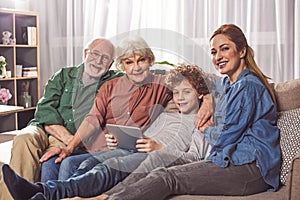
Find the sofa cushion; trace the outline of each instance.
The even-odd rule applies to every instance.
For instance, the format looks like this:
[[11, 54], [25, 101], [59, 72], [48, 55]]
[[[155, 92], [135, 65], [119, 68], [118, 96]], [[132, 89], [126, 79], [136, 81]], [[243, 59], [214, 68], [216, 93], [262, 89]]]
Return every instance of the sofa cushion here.
[[297, 108], [300, 108], [300, 102], [299, 98], [300, 90], [300, 79], [293, 79], [295, 80], [291, 80], [281, 83], [276, 83], [274, 84], [274, 88], [278, 106], [278, 111], [285, 111]]
[[287, 188], [286, 192], [285, 199], [292, 200], [299, 200], [300, 198], [300, 153], [298, 153], [293, 159], [289, 172], [289, 174], [287, 182]]
[[203, 195], [181, 195], [173, 196], [167, 199], [174, 200], [281, 200], [286, 199], [285, 193], [286, 189], [286, 186], [283, 186], [279, 188], [279, 191], [275, 192], [264, 192], [252, 195], [244, 196], [223, 196]]
[[285, 185], [286, 183], [288, 173], [292, 160], [297, 153], [300, 152], [300, 108], [299, 108], [291, 110], [279, 112], [278, 115], [278, 120], [277, 124], [279, 129], [280, 129], [280, 144], [282, 153], [282, 157], [281, 172], [280, 177], [281, 183]]

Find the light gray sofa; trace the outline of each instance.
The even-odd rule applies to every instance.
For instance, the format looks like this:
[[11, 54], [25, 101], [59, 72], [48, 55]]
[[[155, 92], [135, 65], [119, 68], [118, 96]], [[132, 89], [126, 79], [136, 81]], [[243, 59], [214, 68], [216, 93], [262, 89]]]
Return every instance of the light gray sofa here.
[[193, 199], [202, 200], [300, 200], [300, 78], [282, 83], [273, 84], [278, 103], [278, 126], [280, 130], [280, 138], [282, 153], [282, 158], [281, 181], [284, 183], [277, 192], [267, 192], [246, 196], [213, 196], [191, 195], [183, 195], [173, 196], [171, 200], [195, 200]]
[[[180, 195], [169, 198], [175, 200], [247, 200], [300, 200], [300, 151], [299, 153], [300, 145], [300, 79], [296, 79], [282, 83], [278, 83], [274, 84], [274, 89], [276, 93], [278, 104], [278, 125], [280, 129], [282, 149], [283, 153], [283, 157], [285, 166], [282, 171], [288, 170], [286, 183], [280, 187], [280, 189], [276, 192], [266, 192], [248, 196], [211, 196], [189, 195]], [[2, 138], [7, 144], [7, 138]], [[2, 146], [6, 149], [11, 149], [6, 147]], [[6, 162], [3, 163], [8, 163], [8, 158]], [[6, 136], [12, 136], [10, 134]], [[6, 135], [0, 135], [4, 137]], [[9, 140], [13, 139], [11, 137]], [[2, 155], [3, 148], [1, 152]], [[281, 174], [285, 175], [284, 173]]]

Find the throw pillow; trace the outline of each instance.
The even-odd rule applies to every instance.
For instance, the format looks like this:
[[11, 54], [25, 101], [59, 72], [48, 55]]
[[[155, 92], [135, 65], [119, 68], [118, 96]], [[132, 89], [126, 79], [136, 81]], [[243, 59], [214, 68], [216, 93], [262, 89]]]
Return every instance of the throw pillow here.
[[296, 154], [300, 152], [300, 108], [299, 108], [291, 110], [285, 111], [283, 111], [278, 113], [278, 120], [277, 124], [279, 129], [280, 129], [280, 143], [282, 154], [281, 172], [280, 176], [280, 180], [283, 185], [285, 185], [286, 184], [288, 172], [293, 158], [294, 158]]

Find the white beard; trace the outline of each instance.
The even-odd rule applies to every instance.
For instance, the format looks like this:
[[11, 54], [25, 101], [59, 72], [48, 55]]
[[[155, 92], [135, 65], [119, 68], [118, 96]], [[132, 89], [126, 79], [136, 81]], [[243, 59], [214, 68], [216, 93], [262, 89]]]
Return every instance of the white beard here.
[[[84, 71], [91, 77], [95, 78], [99, 78], [103, 76], [108, 70], [107, 68], [109, 68], [101, 64], [100, 65], [95, 63], [96, 62], [92, 61], [90, 62], [85, 62], [85, 64]], [[97, 71], [99, 72], [94, 72]], [[95, 69], [96, 68], [98, 69]]]

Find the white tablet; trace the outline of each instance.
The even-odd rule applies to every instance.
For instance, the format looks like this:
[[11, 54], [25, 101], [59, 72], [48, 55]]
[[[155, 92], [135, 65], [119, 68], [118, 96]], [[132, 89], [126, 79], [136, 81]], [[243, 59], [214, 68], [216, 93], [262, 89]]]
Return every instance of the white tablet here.
[[133, 150], [136, 150], [136, 140], [143, 137], [143, 134], [140, 128], [136, 127], [129, 126], [125, 126], [113, 124], [106, 124], [106, 128], [108, 129], [108, 132], [116, 137], [118, 142], [118, 148]]

